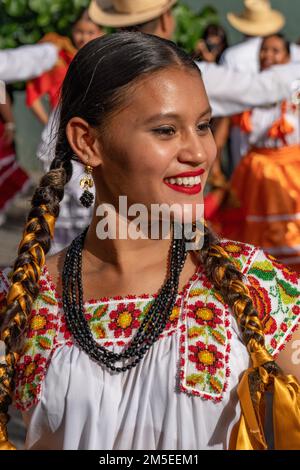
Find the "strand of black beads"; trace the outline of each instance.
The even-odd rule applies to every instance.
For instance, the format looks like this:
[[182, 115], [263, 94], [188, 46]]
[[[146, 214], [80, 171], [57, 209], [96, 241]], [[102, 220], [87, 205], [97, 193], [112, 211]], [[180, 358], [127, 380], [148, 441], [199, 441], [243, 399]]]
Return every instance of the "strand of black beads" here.
[[[149, 347], [149, 346], [148, 344], [145, 348], [146, 351]], [[112, 358], [115, 360], [116, 358], [117, 357]], [[121, 368], [118, 368], [118, 372], [120, 369]], [[77, 271], [78, 272], [76, 268], [75, 271]], [[156, 336], [155, 334], [154, 338], [155, 340], [155, 336]], [[125, 368], [121, 369], [124, 370], [124, 369]], [[74, 299], [75, 301], [75, 296]], [[74, 273], [74, 270], [73, 271]], [[135, 362], [136, 364], [136, 361]]]
[[[83, 297], [83, 293], [81, 277], [81, 267], [82, 250], [85, 234], [84, 233], [74, 241], [70, 248], [66, 257], [66, 264], [68, 265], [64, 271], [64, 292], [68, 293], [70, 290], [70, 295], [65, 295], [64, 304], [64, 310], [70, 312], [68, 323], [70, 329], [74, 337], [82, 348], [92, 357], [112, 370], [119, 372], [123, 371], [135, 366], [159, 336], [163, 329], [175, 303], [177, 294], [179, 276], [183, 266], [185, 258], [185, 254], [183, 248], [183, 244], [173, 243], [172, 255], [170, 266], [170, 275], [157, 298], [156, 307], [163, 307], [161, 308], [152, 308], [155, 314], [148, 314], [144, 322], [145, 329], [139, 329], [137, 337], [142, 334], [144, 341], [135, 341], [134, 345], [125, 351], [125, 353], [115, 354], [98, 345], [94, 340], [84, 315]], [[125, 367], [115, 367], [113, 364], [119, 360], [128, 358], [129, 356], [133, 361]], [[161, 317], [157, 325], [158, 314]]]

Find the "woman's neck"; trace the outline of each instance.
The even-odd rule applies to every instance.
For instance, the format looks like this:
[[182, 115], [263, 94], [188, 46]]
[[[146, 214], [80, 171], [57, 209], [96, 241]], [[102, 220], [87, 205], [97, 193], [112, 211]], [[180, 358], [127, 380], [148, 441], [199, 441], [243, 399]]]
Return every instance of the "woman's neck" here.
[[86, 262], [84, 266], [95, 269], [108, 265], [121, 275], [126, 274], [127, 276], [137, 272], [137, 264], [141, 270], [156, 266], [163, 266], [167, 263], [172, 239], [171, 232], [166, 239], [133, 239], [129, 237], [122, 239], [118, 238], [118, 233], [116, 238], [112, 237], [104, 239], [99, 239], [97, 232], [97, 225], [98, 221], [96, 217], [93, 217], [85, 239], [84, 249], [83, 253]]

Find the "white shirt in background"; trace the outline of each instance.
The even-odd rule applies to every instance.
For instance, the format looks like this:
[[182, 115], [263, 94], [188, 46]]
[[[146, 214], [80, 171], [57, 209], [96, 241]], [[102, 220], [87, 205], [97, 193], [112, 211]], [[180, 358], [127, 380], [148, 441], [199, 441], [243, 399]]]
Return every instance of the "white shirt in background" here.
[[40, 44], [29, 46], [23, 46], [15, 49], [1, 50], [0, 53], [0, 80], [6, 82], [10, 82], [26, 80], [40, 75], [44, 72], [51, 69], [55, 64], [58, 58], [58, 53], [57, 48], [52, 44], [46, 43], [44, 44]]
[[[254, 37], [248, 39], [241, 43], [226, 49], [221, 58], [221, 64], [227, 67], [229, 67], [237, 71], [244, 72], [257, 73], [259, 70], [259, 62], [258, 58], [263, 38], [259, 37]], [[300, 62], [300, 46], [296, 45], [295, 43], [291, 43], [291, 62]]]
[[269, 105], [290, 97], [291, 96], [293, 83], [300, 78], [300, 62], [283, 65], [279, 65], [260, 73], [246, 73], [237, 71], [225, 66], [204, 62], [196, 62], [202, 73], [205, 86], [213, 111], [213, 116], [226, 116], [236, 114], [253, 107]]

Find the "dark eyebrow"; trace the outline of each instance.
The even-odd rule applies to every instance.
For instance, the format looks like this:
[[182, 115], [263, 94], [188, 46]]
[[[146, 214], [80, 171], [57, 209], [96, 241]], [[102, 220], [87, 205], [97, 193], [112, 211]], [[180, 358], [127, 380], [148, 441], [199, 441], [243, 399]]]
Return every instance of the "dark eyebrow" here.
[[[156, 121], [165, 118], [181, 119], [180, 115], [179, 115], [175, 113], [159, 113], [157, 114], [152, 116], [145, 121], [146, 124], [148, 124], [154, 121]], [[201, 118], [206, 115], [208, 114], [212, 114], [212, 109], [210, 105], [208, 108], [199, 115], [199, 118]]]

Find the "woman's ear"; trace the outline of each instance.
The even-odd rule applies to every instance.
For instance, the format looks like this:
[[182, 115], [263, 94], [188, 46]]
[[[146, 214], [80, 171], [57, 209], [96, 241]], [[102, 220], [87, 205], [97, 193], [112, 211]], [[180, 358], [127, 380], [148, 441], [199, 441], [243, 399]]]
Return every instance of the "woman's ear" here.
[[70, 145], [72, 149], [78, 158], [85, 166], [87, 164], [95, 168], [102, 164], [102, 159], [101, 148], [99, 140], [97, 137], [95, 129], [90, 126], [86, 121], [79, 117], [73, 117], [68, 123], [66, 129], [66, 135], [68, 139]]

